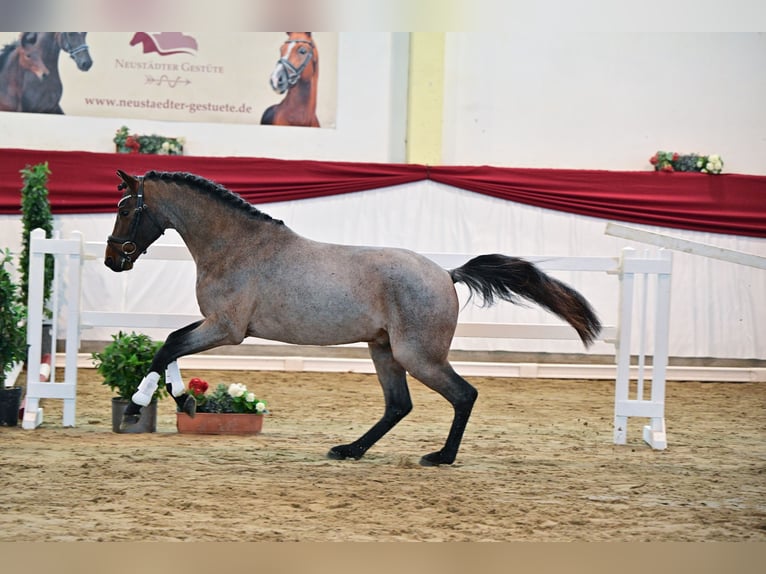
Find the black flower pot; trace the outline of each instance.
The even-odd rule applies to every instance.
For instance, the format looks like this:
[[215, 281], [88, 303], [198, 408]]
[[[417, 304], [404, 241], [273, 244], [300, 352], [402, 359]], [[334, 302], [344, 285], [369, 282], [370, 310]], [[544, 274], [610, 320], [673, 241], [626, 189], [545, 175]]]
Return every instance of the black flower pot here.
[[19, 418], [19, 412], [22, 396], [22, 387], [15, 387], [0, 387], [0, 426], [17, 426]]
[[116, 433], [147, 433], [156, 432], [157, 420], [157, 400], [153, 401], [148, 405], [142, 408], [140, 417], [137, 423], [125, 429], [120, 428], [124, 412], [130, 403], [129, 400], [114, 397], [112, 400], [112, 430]]

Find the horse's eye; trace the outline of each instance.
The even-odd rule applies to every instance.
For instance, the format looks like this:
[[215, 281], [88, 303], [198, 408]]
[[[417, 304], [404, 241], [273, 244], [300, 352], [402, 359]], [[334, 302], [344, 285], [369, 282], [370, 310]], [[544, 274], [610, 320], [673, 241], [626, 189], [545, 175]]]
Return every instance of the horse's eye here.
[[300, 49], [299, 47], [299, 52], [301, 55], [305, 55], [308, 51], [307, 48], [303, 47], [301, 47]]
[[126, 217], [129, 215], [129, 211], [127, 210], [120, 210], [119, 212], [120, 216], [125, 217]]

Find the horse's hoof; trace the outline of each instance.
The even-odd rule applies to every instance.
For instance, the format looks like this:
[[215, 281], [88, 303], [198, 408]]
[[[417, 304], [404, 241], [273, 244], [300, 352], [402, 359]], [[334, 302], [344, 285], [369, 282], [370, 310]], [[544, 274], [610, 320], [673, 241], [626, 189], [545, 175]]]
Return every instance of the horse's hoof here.
[[327, 454], [327, 458], [335, 460], [344, 460], [350, 458], [357, 460], [361, 458], [364, 453], [358, 452], [358, 449], [354, 449], [351, 445], [338, 445], [330, 449]]
[[441, 451], [437, 451], [423, 456], [420, 460], [420, 466], [439, 466], [443, 464], [451, 464], [454, 462], [454, 458], [450, 459], [446, 458]]
[[132, 428], [137, 424], [139, 420], [141, 415], [140, 414], [124, 414], [120, 423], [119, 430], [123, 433], [130, 433]]
[[189, 395], [188, 394], [182, 406], [181, 411], [193, 418], [195, 417], [197, 404], [193, 396]]

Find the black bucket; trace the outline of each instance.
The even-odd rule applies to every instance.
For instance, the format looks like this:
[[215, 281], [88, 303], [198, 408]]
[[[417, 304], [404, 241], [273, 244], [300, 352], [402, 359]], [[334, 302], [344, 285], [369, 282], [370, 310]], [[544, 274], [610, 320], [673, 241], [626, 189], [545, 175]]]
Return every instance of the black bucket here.
[[9, 387], [5, 388], [0, 388], [0, 426], [18, 426], [19, 412], [22, 396], [22, 387]]

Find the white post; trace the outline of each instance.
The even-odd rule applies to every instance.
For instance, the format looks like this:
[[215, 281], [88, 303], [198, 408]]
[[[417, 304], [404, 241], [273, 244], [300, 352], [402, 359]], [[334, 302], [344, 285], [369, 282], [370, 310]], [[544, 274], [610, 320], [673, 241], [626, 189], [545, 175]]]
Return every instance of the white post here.
[[[667, 447], [667, 443], [664, 413], [666, 374], [669, 352], [669, 338], [671, 277], [670, 268], [666, 273], [657, 273], [657, 288], [655, 308], [655, 345], [653, 359], [651, 396], [650, 400], [656, 407], [657, 411], [651, 419], [651, 424], [644, 427], [643, 432], [643, 439], [655, 449], [663, 449]], [[672, 265], [672, 253], [663, 249], [659, 254], [661, 259]]]
[[623, 401], [627, 401], [629, 397], [630, 371], [630, 349], [632, 325], [632, 318], [634, 283], [634, 273], [625, 273], [625, 264], [626, 260], [635, 256], [635, 250], [631, 248], [623, 248], [619, 272], [620, 292], [617, 343], [617, 374], [615, 388], [614, 444], [625, 444], [627, 439], [627, 429], [628, 417], [620, 412], [619, 404]]
[[[64, 383], [69, 385], [76, 390], [77, 376], [77, 354], [80, 342], [80, 315], [81, 281], [83, 254], [82, 247], [82, 234], [78, 231], [73, 231], [72, 238], [79, 247], [78, 251], [70, 253], [68, 257], [68, 308], [66, 332], [66, 354]], [[76, 399], [74, 391], [72, 395], [64, 398], [63, 421], [63, 426], [75, 426], [75, 417]]]
[[[56, 347], [58, 328], [58, 317], [60, 305], [60, 293], [63, 287], [63, 281], [61, 275], [61, 261], [65, 256], [58, 254], [54, 256], [54, 274], [52, 283], [51, 302], [51, 346], [50, 369], [50, 375], [48, 380], [51, 382], [56, 382]], [[52, 238], [60, 239], [60, 231], [55, 231]]]
[[41, 241], [45, 241], [45, 232], [41, 229], [35, 229], [30, 232], [29, 255], [27, 317], [27, 342], [28, 346], [27, 367], [27, 387], [22, 428], [27, 429], [33, 429], [42, 422], [42, 411], [39, 407], [39, 397], [28, 391], [34, 382], [40, 382], [41, 347], [43, 311], [44, 267], [45, 254], [41, 247]]

